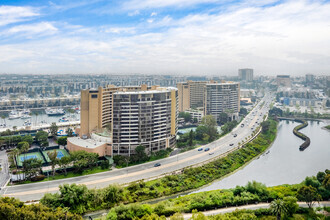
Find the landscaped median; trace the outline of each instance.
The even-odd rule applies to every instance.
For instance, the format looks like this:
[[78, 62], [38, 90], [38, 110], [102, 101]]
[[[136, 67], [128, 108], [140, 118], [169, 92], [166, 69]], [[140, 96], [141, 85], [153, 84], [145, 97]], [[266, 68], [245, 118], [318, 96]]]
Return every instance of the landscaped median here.
[[[41, 203], [53, 208], [58, 207], [70, 207], [71, 212], [80, 213], [84, 213], [101, 209], [110, 208], [121, 203], [125, 204], [157, 198], [171, 195], [200, 187], [222, 177], [239, 168], [267, 149], [275, 139], [277, 130], [277, 122], [273, 120], [269, 119], [269, 125], [267, 129], [263, 130], [258, 137], [251, 142], [246, 144], [240, 149], [230, 153], [225, 157], [220, 158], [198, 167], [184, 169], [182, 173], [173, 175], [169, 175], [158, 179], [146, 182], [141, 181], [132, 183], [125, 187], [111, 185], [103, 189], [88, 189], [83, 185], [68, 185], [60, 186], [60, 192], [53, 194], [47, 194], [41, 199]], [[76, 197], [75, 202], [70, 199], [73, 195]], [[76, 196], [78, 191], [80, 196]]]

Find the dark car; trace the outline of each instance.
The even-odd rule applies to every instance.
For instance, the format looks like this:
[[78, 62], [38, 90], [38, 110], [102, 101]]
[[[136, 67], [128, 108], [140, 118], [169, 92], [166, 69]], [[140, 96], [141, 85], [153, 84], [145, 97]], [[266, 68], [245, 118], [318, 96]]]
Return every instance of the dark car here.
[[158, 167], [162, 165], [160, 163], [156, 163], [154, 166], [154, 167]]
[[211, 149], [209, 148], [205, 148], [204, 152], [205, 151], [209, 151]]
[[203, 149], [204, 148], [199, 148], [198, 151], [202, 151]]
[[230, 146], [233, 146], [235, 144], [231, 143]]
[[237, 137], [237, 134], [234, 134], [234, 137]]

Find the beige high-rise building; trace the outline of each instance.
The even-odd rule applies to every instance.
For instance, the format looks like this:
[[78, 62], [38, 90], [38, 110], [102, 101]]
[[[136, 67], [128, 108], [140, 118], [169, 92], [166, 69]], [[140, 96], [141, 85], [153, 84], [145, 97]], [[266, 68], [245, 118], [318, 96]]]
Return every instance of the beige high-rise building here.
[[291, 87], [291, 82], [290, 75], [277, 75], [276, 82], [277, 82], [277, 86], [290, 87]]
[[190, 93], [189, 86], [187, 82], [182, 82], [184, 83], [177, 83], [178, 93], [178, 108], [179, 112], [181, 112], [185, 111], [190, 108]]
[[210, 82], [206, 81], [186, 81], [188, 82], [177, 83], [178, 92], [179, 106], [179, 110], [180, 112], [185, 111], [190, 108], [192, 108], [203, 107], [204, 103], [204, 95], [205, 85]]
[[68, 148], [73, 151], [85, 149], [86, 151], [98, 153], [100, 156], [109, 155], [130, 155], [135, 153], [135, 148], [140, 145], [145, 146], [148, 152], [152, 152], [161, 150], [169, 147], [174, 148], [176, 145], [178, 105], [178, 89], [169, 87], [170, 88], [142, 85], [140, 86], [120, 87], [110, 86], [96, 90], [85, 90], [81, 91], [81, 127], [79, 131], [79, 138], [76, 137], [68, 139]]

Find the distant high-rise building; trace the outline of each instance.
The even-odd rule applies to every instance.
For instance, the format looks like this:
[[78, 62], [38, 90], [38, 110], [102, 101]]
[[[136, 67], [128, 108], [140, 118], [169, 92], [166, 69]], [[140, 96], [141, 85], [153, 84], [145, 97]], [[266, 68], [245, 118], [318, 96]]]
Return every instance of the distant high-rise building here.
[[111, 156], [116, 155], [128, 155], [135, 154], [135, 148], [140, 145], [145, 146], [147, 152], [152, 152], [171, 147], [175, 147], [176, 143], [177, 127], [178, 93], [176, 88], [170, 87], [147, 86], [147, 85], [136, 86], [118, 87], [110, 85], [104, 88], [83, 90], [81, 92], [81, 127], [79, 131], [79, 137], [68, 138], [68, 148], [70, 151], [83, 150], [97, 153], [101, 156], [107, 155]]
[[291, 87], [291, 82], [290, 75], [277, 75], [276, 82], [277, 80], [277, 86], [290, 87]]
[[306, 82], [307, 84], [311, 84], [314, 83], [315, 77], [313, 74], [306, 74], [305, 78], [306, 76]]
[[217, 122], [220, 122], [220, 113], [227, 113], [231, 118], [236, 120], [238, 119], [238, 115], [240, 108], [240, 84], [236, 82], [223, 82], [219, 83], [210, 83], [206, 84], [205, 94], [204, 113], [206, 115], [213, 115]]
[[247, 81], [253, 81], [253, 69], [250, 69], [246, 68], [244, 69], [239, 69], [239, 72], [238, 70], [240, 80]]

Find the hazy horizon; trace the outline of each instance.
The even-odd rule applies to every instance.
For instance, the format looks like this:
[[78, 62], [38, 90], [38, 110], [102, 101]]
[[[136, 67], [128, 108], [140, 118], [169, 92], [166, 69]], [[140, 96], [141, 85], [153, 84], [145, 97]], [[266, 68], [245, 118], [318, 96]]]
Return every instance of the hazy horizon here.
[[330, 75], [330, 0], [324, 0], [203, 0], [147, 0], [143, 1], [133, 0], [114, 1], [96, 0], [84, 0], [77, 2], [62, 0], [43, 2], [28, 0], [3, 0], [0, 6], [0, 74], [78, 74], [137, 75], [224, 76], [237, 76], [239, 68], [254, 68], [254, 75], [264, 75], [273, 76], [284, 74], [295, 76], [302, 76], [309, 73], [317, 75]]

